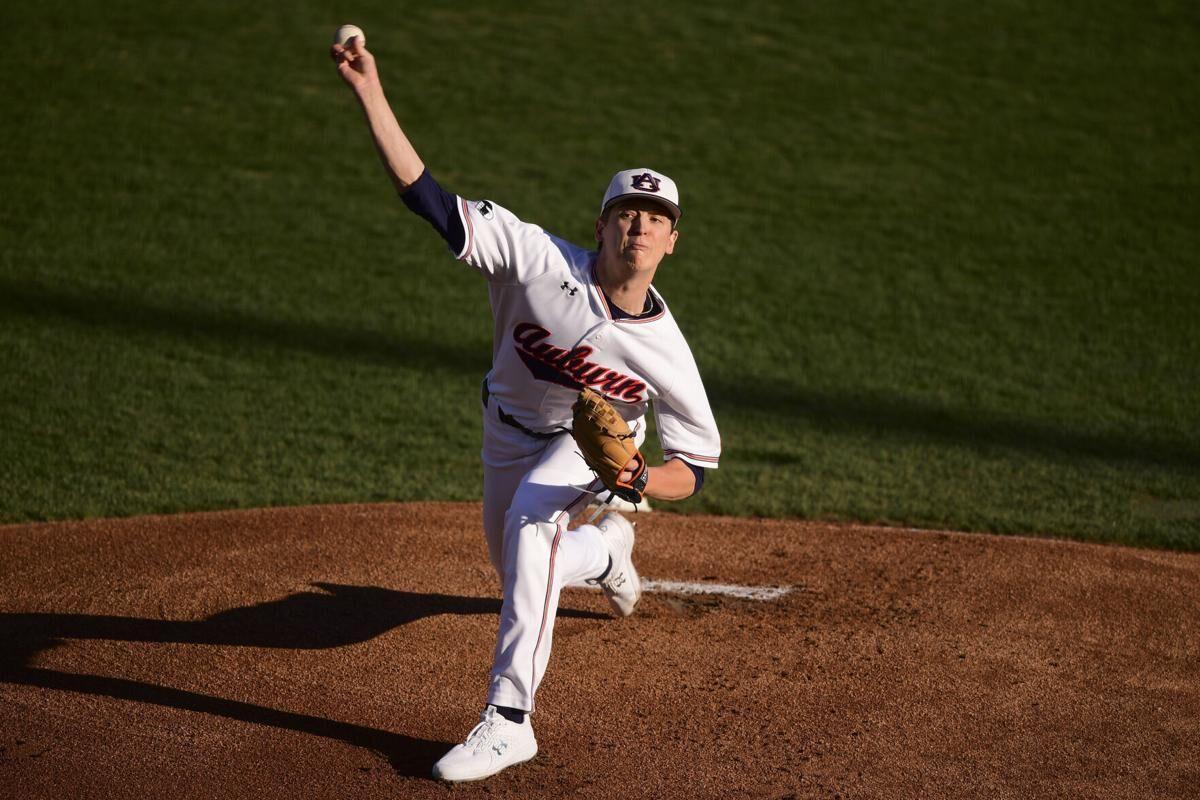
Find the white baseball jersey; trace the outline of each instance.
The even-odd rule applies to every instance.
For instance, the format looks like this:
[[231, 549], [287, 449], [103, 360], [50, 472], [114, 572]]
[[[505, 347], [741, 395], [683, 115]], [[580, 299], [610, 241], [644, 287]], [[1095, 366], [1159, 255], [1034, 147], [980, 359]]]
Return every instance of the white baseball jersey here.
[[488, 389], [503, 411], [531, 430], [545, 432], [571, 427], [571, 407], [583, 385], [602, 393], [632, 426], [642, 425], [648, 404], [653, 403], [656, 423], [665, 459], [679, 458], [698, 468], [717, 468], [721, 446], [717, 428], [693, 355], [664, 301], [651, 286], [659, 313], [635, 318], [615, 318], [595, 274], [595, 253], [557, 238], [490, 201], [468, 201], [458, 197], [458, 212], [467, 237], [458, 257], [488, 277], [494, 322], [493, 365], [487, 377]]

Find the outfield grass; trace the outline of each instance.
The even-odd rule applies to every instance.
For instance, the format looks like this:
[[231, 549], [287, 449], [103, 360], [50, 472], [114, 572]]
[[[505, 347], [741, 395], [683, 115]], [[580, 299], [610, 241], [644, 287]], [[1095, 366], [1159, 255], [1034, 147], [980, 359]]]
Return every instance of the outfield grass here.
[[438, 238], [394, 200], [350, 93], [340, 84], [324, 51], [337, 23], [364, 26], [395, 108], [430, 168], [452, 191], [492, 199], [566, 237], [587, 242], [600, 193], [617, 168], [652, 164], [680, 182], [685, 210], [680, 246], [656, 282], [681, 321], [705, 376], [726, 446], [719, 474], [678, 510], [859, 520], [1052, 535], [1200, 550], [1200, 261], [1199, 257], [1200, 15], [1186, 2], [834, 4], [662, 2], [636, 9], [599, 3], [403, 4], [58, 2], [5, 10], [6, 27], [25, 38], [3, 53], [0, 230], [0, 521], [302, 503], [479, 497], [477, 382], [490, 361], [490, 319], [483, 280], [451, 261]]

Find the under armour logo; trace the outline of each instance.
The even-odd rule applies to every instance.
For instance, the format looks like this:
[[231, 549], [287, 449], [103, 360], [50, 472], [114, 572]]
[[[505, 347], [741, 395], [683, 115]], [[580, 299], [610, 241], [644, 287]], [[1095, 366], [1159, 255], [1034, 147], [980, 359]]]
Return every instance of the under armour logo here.
[[632, 188], [642, 191], [655, 193], [660, 192], [661, 180], [648, 172], [631, 177], [631, 184]]
[[503, 755], [508, 746], [508, 741], [499, 741], [492, 745], [492, 750], [496, 752], [497, 755]]
[[568, 282], [564, 281], [561, 285], [560, 288], [570, 296], [574, 297], [578, 290], [578, 286], [571, 286]]

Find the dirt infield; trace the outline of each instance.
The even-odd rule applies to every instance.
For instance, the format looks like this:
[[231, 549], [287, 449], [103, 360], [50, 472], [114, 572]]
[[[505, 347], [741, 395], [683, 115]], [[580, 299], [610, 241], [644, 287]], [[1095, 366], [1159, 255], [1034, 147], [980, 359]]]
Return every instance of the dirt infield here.
[[499, 606], [498, 587], [487, 563], [476, 504], [416, 504], [285, 509], [0, 528], [0, 797], [130, 797], [316, 798], [621, 797], [898, 798], [1197, 797], [1200, 777], [1200, 557], [1053, 541], [790, 522], [642, 515], [635, 556], [645, 578], [793, 588], [780, 598], [762, 601], [715, 595], [647, 594], [634, 618], [612, 620], [599, 593], [568, 589], [534, 723], [542, 752], [534, 761], [479, 784], [448, 787], [426, 778], [432, 762], [471, 727], [482, 705]]

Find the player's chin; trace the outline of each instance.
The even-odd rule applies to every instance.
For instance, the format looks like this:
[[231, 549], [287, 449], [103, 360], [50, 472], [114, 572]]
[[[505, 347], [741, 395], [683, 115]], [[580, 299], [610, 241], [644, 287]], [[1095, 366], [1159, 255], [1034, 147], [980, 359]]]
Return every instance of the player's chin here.
[[643, 270], [655, 268], [661, 259], [661, 256], [647, 249], [635, 249], [631, 248], [625, 252], [625, 261], [632, 268], [636, 270]]

